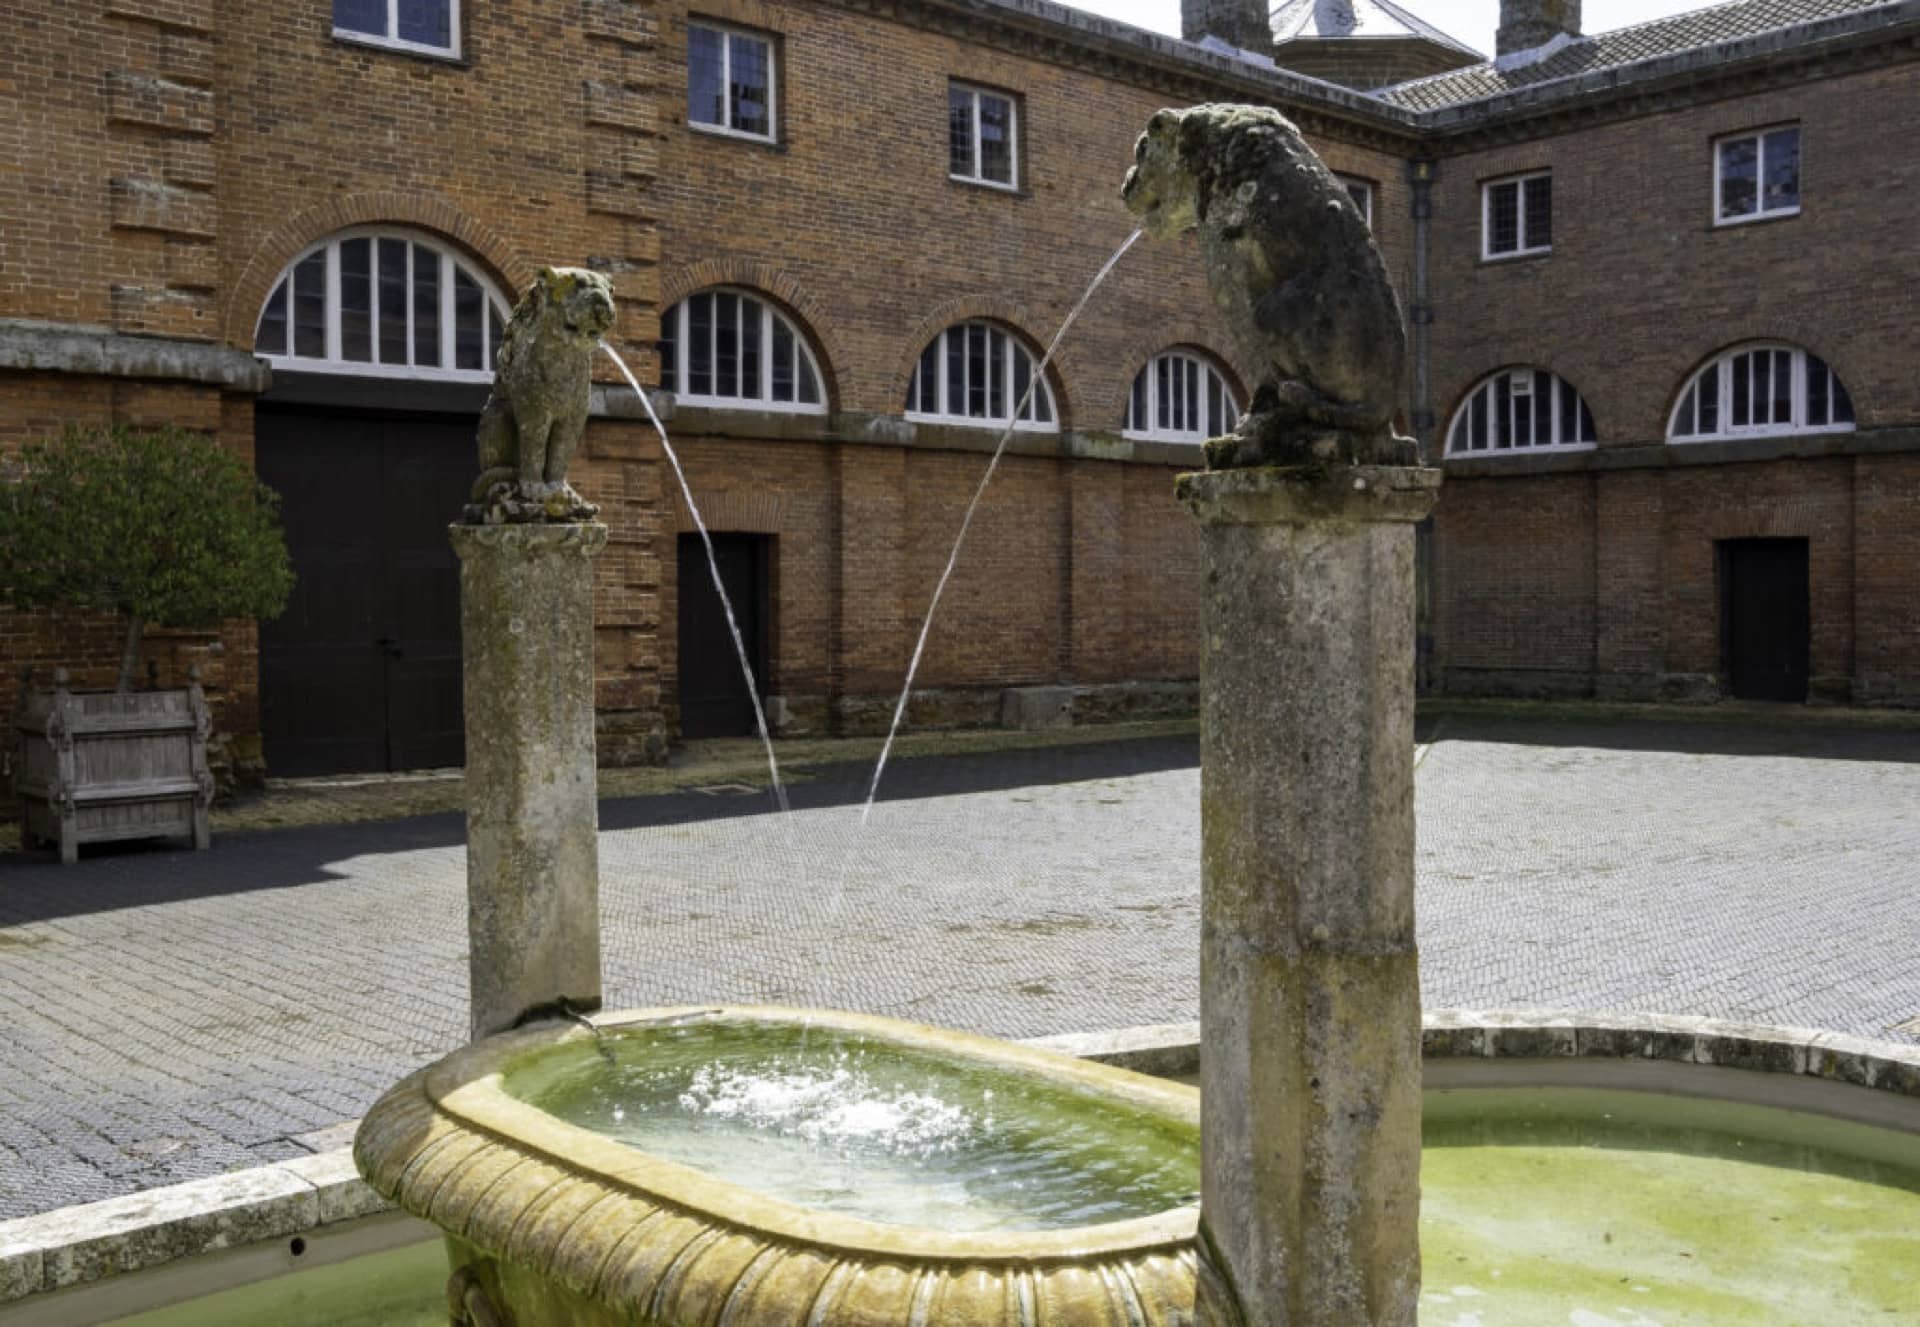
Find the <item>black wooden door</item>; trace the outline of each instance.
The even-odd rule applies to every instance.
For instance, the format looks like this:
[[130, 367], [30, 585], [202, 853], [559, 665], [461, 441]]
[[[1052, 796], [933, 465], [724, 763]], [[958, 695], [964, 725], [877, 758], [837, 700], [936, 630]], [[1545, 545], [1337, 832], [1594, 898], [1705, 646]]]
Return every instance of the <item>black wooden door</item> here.
[[1722, 636], [1730, 693], [1740, 699], [1805, 702], [1808, 689], [1810, 649], [1809, 580], [1809, 545], [1806, 539], [1738, 539], [1719, 543], [1722, 598]]
[[261, 479], [281, 494], [283, 519], [297, 583], [285, 615], [261, 626], [262, 727], [268, 768], [280, 776], [460, 765], [463, 761], [458, 570], [446, 533], [474, 473], [470, 419], [362, 416], [262, 409], [256, 413], [256, 466]]
[[[706, 553], [698, 534], [681, 534], [678, 543], [678, 665], [681, 735], [688, 738], [749, 735], [757, 732], [751, 697], [742, 673], [720, 598], [714, 588]], [[767, 676], [765, 631], [768, 541], [764, 535], [714, 534], [714, 552], [756, 680]]]

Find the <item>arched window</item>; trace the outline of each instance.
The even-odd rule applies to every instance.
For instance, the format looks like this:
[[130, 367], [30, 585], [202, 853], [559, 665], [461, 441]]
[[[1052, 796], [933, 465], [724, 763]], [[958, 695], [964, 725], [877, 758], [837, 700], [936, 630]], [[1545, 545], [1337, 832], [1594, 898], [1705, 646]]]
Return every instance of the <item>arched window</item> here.
[[735, 289], [714, 289], [693, 294], [672, 307], [663, 318], [660, 347], [662, 382], [683, 403], [764, 410], [819, 413], [826, 410], [819, 369], [812, 351], [794, 324], [766, 301]]
[[946, 328], [925, 347], [911, 376], [906, 399], [906, 417], [911, 420], [990, 427], [1006, 425], [1018, 406], [1019, 418], [1013, 421], [1015, 429], [1030, 431], [1057, 431], [1057, 411], [1044, 377], [1035, 384], [1035, 358], [1013, 333], [985, 321], [969, 321]]
[[1598, 438], [1592, 413], [1574, 386], [1557, 375], [1540, 369], [1518, 368], [1498, 371], [1477, 384], [1462, 401], [1448, 430], [1446, 455], [1450, 457], [1514, 451], [1574, 450], [1589, 449]]
[[1744, 347], [1723, 353], [1700, 369], [1683, 390], [1669, 422], [1669, 441], [1691, 441], [1854, 429], [1854, 410], [1850, 395], [1828, 365], [1819, 357], [1792, 347], [1768, 345]]
[[1125, 436], [1141, 439], [1198, 442], [1230, 432], [1241, 411], [1221, 371], [1194, 351], [1171, 350], [1155, 356], [1133, 379], [1123, 430]]
[[357, 228], [328, 238], [298, 256], [271, 290], [256, 327], [255, 352], [276, 366], [292, 370], [378, 376], [488, 381], [507, 318], [507, 304], [487, 278], [435, 242], [415, 232], [385, 228]]

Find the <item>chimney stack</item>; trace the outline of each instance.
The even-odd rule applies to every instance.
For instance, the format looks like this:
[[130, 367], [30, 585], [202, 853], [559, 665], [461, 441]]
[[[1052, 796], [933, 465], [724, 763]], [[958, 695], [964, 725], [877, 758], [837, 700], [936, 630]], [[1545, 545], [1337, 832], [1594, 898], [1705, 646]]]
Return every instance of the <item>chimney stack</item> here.
[[[1496, 56], [1503, 56], [1536, 48], [1563, 34], [1570, 37], [1580, 37], [1581, 0], [1501, 0], [1499, 25], [1496, 36]], [[1196, 0], [1183, 0], [1191, 8]]]
[[1195, 42], [1211, 35], [1241, 49], [1268, 55], [1274, 44], [1267, 0], [1181, 0], [1182, 39]]

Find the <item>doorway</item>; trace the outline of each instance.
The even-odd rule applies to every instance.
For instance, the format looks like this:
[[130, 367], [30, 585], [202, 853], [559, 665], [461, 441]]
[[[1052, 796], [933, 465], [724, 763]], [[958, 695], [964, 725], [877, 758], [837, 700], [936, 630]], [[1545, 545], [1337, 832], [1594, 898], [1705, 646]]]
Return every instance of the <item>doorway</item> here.
[[367, 414], [261, 407], [256, 410], [256, 470], [260, 479], [281, 494], [283, 526], [297, 580], [285, 614], [260, 626], [262, 729], [267, 765], [275, 775], [294, 776], [459, 766], [464, 760], [458, 563], [447, 534], [475, 474], [471, 419], [444, 416]]
[[[681, 737], [690, 738], [754, 735], [757, 731], [751, 695], [742, 674], [722, 603], [714, 587], [705, 550], [698, 534], [681, 534], [677, 546], [678, 623], [677, 652]], [[763, 688], [767, 675], [767, 621], [771, 536], [729, 533], [712, 535], [715, 558], [757, 683]]]
[[1809, 541], [1804, 538], [1756, 538], [1719, 541], [1716, 546], [1721, 595], [1721, 631], [1723, 662], [1731, 696], [1740, 699], [1803, 703], [1807, 698], [1810, 667]]

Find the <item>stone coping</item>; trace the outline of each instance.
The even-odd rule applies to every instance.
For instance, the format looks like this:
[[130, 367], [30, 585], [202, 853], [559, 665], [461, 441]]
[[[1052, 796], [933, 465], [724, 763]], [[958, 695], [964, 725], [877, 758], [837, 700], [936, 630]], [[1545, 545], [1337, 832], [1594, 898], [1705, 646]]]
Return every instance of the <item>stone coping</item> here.
[[[325, 1153], [0, 1223], [0, 1305], [46, 1291], [158, 1266], [197, 1255], [293, 1235], [391, 1210], [358, 1176], [348, 1147]], [[1920, 1102], [1920, 1047], [1836, 1033], [1702, 1018], [1536, 1010], [1432, 1010], [1424, 1016], [1423, 1053], [1425, 1060], [1633, 1060], [1752, 1070], [1881, 1091]], [[1161, 1076], [1193, 1076], [1199, 1069], [1198, 1023], [1189, 1022], [1030, 1039], [1026, 1044]]]

